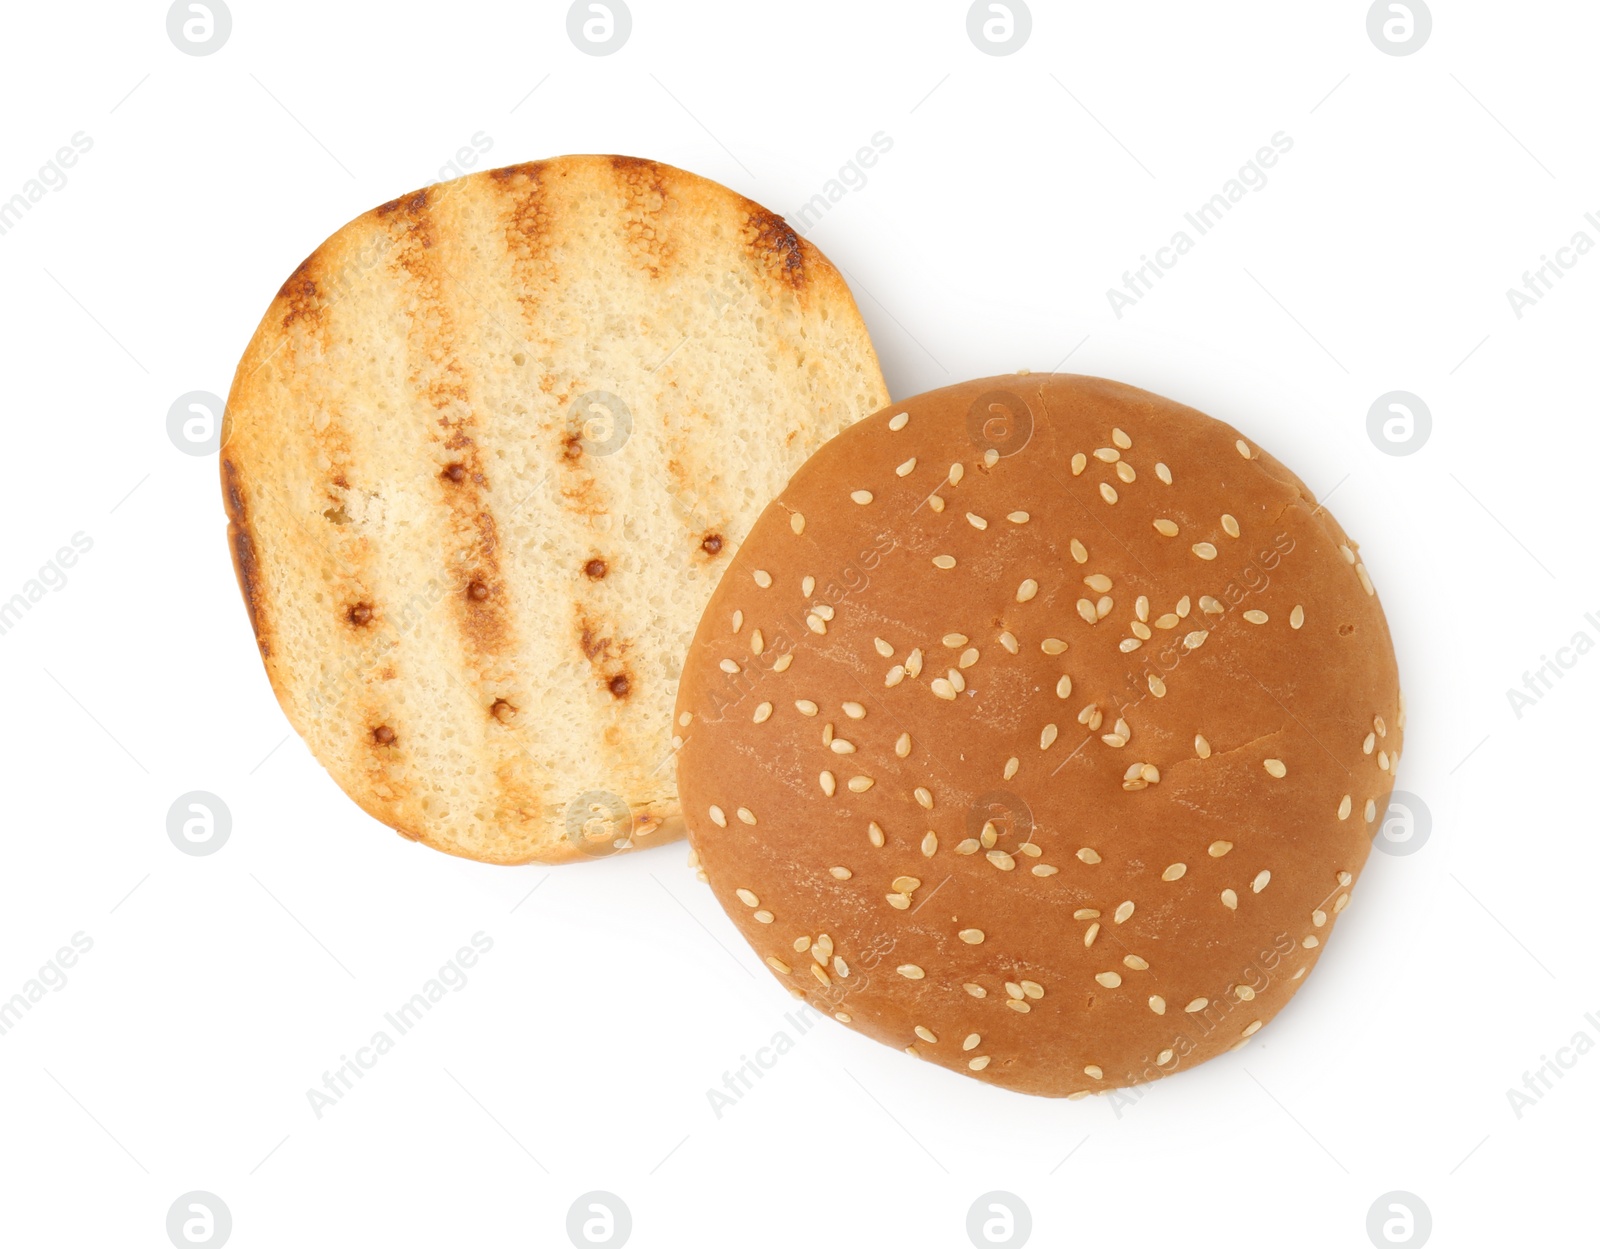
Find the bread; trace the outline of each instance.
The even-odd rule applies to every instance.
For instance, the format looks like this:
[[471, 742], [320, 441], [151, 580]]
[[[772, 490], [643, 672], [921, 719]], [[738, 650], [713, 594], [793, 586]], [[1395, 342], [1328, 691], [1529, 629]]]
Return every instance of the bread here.
[[1356, 546], [1293, 473], [1231, 427], [1170, 401], [1108, 380], [1020, 374], [951, 386], [885, 409], [827, 443], [762, 515], [714, 593], [687, 657], [678, 703], [678, 777], [694, 856], [721, 904], [782, 985], [853, 1028], [943, 1067], [1021, 1092], [1068, 1096], [1132, 1085], [1185, 1069], [1242, 1043], [1282, 1008], [1314, 964], [1349, 898], [1392, 784], [1404, 722], [1389, 631]]
[[295, 270], [267, 311], [238, 368], [227, 407], [221, 470], [234, 562], [267, 673], [288, 718], [341, 787], [372, 816], [437, 849], [495, 863], [562, 860], [681, 836], [669, 740], [680, 660], [711, 589], [760, 510], [816, 446], [888, 400], [869, 338], [845, 282], [824, 257], [769, 211], [717, 184], [654, 161], [577, 155], [476, 174], [393, 200], [340, 229]]

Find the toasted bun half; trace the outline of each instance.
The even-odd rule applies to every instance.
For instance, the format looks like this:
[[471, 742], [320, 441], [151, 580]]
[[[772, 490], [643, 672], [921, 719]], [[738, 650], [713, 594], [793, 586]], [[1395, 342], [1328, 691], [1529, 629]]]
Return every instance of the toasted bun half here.
[[682, 654], [713, 586], [764, 505], [818, 445], [888, 400], [870, 341], [845, 282], [826, 259], [770, 212], [718, 184], [650, 160], [580, 155], [480, 173], [396, 199], [344, 226], [299, 266], [276, 297], [242, 358], [227, 406], [220, 466], [235, 567], [269, 678], [287, 716], [340, 786], [374, 817], [438, 849], [491, 862], [555, 861], [663, 841], [681, 833], [669, 734]]
[[1150, 393], [1096, 378], [1021, 374], [954, 385], [884, 409], [826, 444], [764, 513], [726, 572], [691, 645], [678, 700], [678, 779], [694, 853], [717, 898], [781, 983], [854, 1029], [952, 1070], [1021, 1092], [1069, 1096], [1154, 1080], [1240, 1045], [1286, 1004], [1320, 954], [1363, 864], [1400, 755], [1403, 713], [1389, 631], [1355, 544], [1290, 471], [1229, 426]]

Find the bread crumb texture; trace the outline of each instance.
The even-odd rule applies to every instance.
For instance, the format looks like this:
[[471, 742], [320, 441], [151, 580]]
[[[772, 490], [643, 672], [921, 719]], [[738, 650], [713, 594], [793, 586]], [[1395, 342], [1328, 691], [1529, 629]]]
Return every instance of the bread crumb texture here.
[[715, 183], [652, 161], [579, 155], [485, 172], [403, 196], [349, 223], [298, 267], [272, 303], [242, 359], [228, 401], [220, 463], [234, 561], [266, 670], [285, 713], [339, 785], [374, 817], [437, 849], [495, 863], [566, 860], [665, 841], [683, 831], [674, 782], [672, 713], [683, 655], [713, 587], [764, 506], [820, 444], [888, 400], [872, 347], [846, 284], [822, 255], [765, 209]]
[[692, 642], [679, 695], [679, 787], [690, 838], [701, 875], [779, 981], [848, 1026], [953, 1071], [1021, 1092], [1065, 1097], [1150, 1082], [1247, 1043], [1300, 986], [1349, 900], [1402, 752], [1404, 711], [1389, 632], [1358, 546], [1291, 472], [1235, 429], [1169, 400], [1106, 380], [1066, 375], [1019, 375], [964, 383], [888, 407], [831, 440], [800, 470], [739, 548]]

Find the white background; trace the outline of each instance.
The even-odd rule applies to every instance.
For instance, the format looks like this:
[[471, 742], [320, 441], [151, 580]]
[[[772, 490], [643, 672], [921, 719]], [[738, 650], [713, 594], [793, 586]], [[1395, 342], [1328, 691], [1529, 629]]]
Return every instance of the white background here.
[[[960, 3], [634, 3], [632, 38], [606, 58], [576, 50], [560, 3], [353, 4], [234, 0], [230, 41], [205, 58], [174, 49], [161, 2], [5, 6], [0, 95], [0, 200], [15, 193], [80, 130], [93, 149], [0, 240], [0, 349], [6, 385], [0, 600], [18, 591], [78, 531], [93, 547], [0, 641], [7, 816], [0, 870], [0, 999], [22, 988], [77, 931], [94, 947], [0, 1042], [0, 1243], [163, 1247], [168, 1206], [191, 1189], [217, 1194], [233, 1213], [232, 1245], [562, 1245], [573, 1199], [603, 1189], [630, 1207], [635, 1245], [965, 1245], [968, 1207], [994, 1189], [1029, 1207], [1035, 1244], [1366, 1246], [1368, 1207], [1393, 1189], [1423, 1200], [1440, 1246], [1590, 1241], [1600, 1054], [1586, 1054], [1518, 1117], [1506, 1093], [1580, 1031], [1600, 1041], [1600, 980], [1594, 972], [1594, 698], [1600, 659], [1586, 656], [1519, 718], [1505, 693], [1580, 630], [1596, 640], [1594, 355], [1600, 255], [1587, 256], [1519, 320], [1505, 293], [1600, 210], [1593, 68], [1600, 7], [1435, 0], [1431, 39], [1413, 56], [1386, 56], [1367, 37], [1365, 0], [1034, 4], [1032, 38], [1009, 57], [976, 50]], [[588, 150], [649, 156], [704, 173], [790, 216], [880, 130], [894, 146], [809, 234], [850, 276], [896, 398], [977, 375], [1062, 366], [1146, 386], [1226, 418], [1297, 470], [1361, 542], [1395, 635], [1410, 714], [1399, 784], [1431, 812], [1431, 838], [1412, 855], [1375, 854], [1316, 976], [1250, 1047], [1119, 1102], [1030, 1100], [950, 1075], [822, 1021], [719, 1119], [706, 1092], [782, 1029], [790, 1002], [670, 847], [557, 870], [477, 866], [406, 843], [348, 803], [288, 729], [260, 669], [228, 561], [214, 458], [180, 454], [166, 434], [167, 408], [184, 391], [223, 393], [262, 310], [290, 270], [341, 222], [431, 180], [481, 131], [494, 165]], [[495, 943], [469, 978], [319, 1120], [306, 1094], [478, 931]], [[1280, 130], [1294, 148], [1145, 298], [1118, 319], [1105, 294]], [[211, 857], [182, 855], [166, 835], [167, 808], [190, 789], [217, 793], [233, 812], [232, 837]], [[1367, 436], [1368, 407], [1396, 388], [1426, 400], [1433, 434], [1415, 455], [1385, 455]]]

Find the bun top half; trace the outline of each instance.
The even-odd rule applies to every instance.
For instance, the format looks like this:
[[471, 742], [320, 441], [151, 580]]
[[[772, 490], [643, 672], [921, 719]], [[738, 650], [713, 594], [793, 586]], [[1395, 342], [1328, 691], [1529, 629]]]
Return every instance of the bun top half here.
[[715, 896], [783, 985], [849, 1026], [950, 1069], [1022, 1092], [1070, 1096], [1148, 1081], [1194, 1065], [1247, 1040], [1286, 1003], [1320, 955], [1364, 863], [1400, 754], [1404, 717], [1389, 630], [1357, 545], [1293, 473], [1232, 427], [1157, 395], [1092, 377], [1026, 374], [971, 381], [888, 407], [839, 435], [812, 457], [765, 512], [727, 570], [692, 642], [677, 705], [679, 787], [694, 851]]

